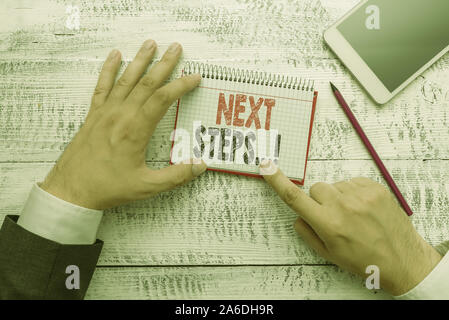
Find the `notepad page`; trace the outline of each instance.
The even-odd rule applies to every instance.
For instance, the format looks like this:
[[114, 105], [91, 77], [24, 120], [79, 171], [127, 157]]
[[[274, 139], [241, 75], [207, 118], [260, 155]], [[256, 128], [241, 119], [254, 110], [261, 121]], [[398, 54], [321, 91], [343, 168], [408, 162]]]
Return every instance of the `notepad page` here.
[[[203, 78], [199, 87], [182, 97], [179, 101], [171, 160], [175, 163], [197, 156], [199, 150], [203, 159], [210, 168], [240, 173], [259, 174], [259, 163], [263, 157], [274, 160], [284, 173], [291, 179], [302, 180], [304, 177], [314, 94], [313, 90], [292, 89], [214, 79]], [[242, 135], [245, 137], [240, 145]], [[195, 145], [197, 153], [193, 152]], [[255, 141], [251, 138], [256, 137]]]

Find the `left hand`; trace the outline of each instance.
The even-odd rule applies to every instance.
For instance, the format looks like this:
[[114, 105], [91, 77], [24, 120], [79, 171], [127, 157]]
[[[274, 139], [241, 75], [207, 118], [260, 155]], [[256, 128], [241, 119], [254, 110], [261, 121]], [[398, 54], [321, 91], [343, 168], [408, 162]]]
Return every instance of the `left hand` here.
[[148, 169], [145, 162], [147, 144], [157, 125], [173, 102], [197, 86], [202, 78], [197, 74], [183, 77], [163, 85], [175, 67], [182, 52], [181, 46], [176, 43], [172, 44], [160, 60], [146, 75], [142, 77], [156, 50], [156, 43], [152, 40], [147, 40], [117, 82], [115, 80], [121, 61], [120, 51], [112, 50], [104, 64], [92, 100], [90, 110], [83, 125], [41, 185], [43, 189], [59, 198], [83, 207], [95, 209], [104, 209], [134, 200], [146, 198], [188, 182], [206, 170], [206, 164], [200, 160], [193, 163], [174, 165], [158, 170]]

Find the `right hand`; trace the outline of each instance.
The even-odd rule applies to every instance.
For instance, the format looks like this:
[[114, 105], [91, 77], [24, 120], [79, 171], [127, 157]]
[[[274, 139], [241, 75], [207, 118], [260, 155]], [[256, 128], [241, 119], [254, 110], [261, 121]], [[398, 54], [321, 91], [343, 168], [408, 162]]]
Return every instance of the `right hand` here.
[[266, 180], [278, 194], [299, 216], [294, 225], [295, 229], [305, 242], [324, 258], [355, 274], [366, 277], [366, 266], [377, 265], [380, 271], [380, 283], [384, 289], [394, 295], [401, 295], [412, 289], [427, 276], [443, 257], [419, 235], [405, 213], [385, 187], [367, 178], [357, 178], [332, 184], [316, 183], [310, 188], [310, 197], [289, 180], [272, 162], [264, 162], [261, 166], [261, 172]]

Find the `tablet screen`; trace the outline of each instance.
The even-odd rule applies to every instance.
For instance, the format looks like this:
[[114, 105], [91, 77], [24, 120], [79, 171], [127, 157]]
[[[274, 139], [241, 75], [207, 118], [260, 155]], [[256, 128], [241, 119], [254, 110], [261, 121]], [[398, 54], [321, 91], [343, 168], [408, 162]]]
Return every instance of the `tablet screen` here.
[[388, 90], [392, 92], [449, 45], [449, 0], [373, 0], [368, 2], [341, 23], [337, 28], [359, 55], [383, 83]]

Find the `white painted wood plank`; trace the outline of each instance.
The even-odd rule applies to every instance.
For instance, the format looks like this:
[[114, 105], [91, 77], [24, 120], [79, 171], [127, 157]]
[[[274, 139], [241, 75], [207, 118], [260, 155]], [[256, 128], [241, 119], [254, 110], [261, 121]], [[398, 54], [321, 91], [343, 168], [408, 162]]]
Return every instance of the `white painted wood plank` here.
[[[151, 1], [94, 1], [80, 4], [82, 28], [75, 32], [64, 28], [65, 6], [72, 1], [42, 2], [23, 1], [23, 6], [31, 9], [18, 9], [8, 1], [8, 15], [20, 16], [34, 10], [37, 22], [33, 25], [26, 19], [12, 31], [8, 28], [0, 36], [0, 88], [2, 92], [0, 103], [0, 161], [54, 161], [82, 123], [102, 60], [111, 48], [116, 47], [122, 50], [126, 61], [130, 61], [143, 40], [151, 35], [161, 46], [158, 57], [171, 41], [180, 40], [185, 48], [184, 58], [310, 77], [316, 80], [316, 86], [320, 93], [310, 157], [314, 159], [370, 159], [329, 90], [328, 80], [334, 81], [341, 89], [379, 153], [386, 159], [448, 159], [449, 111], [449, 55], [444, 57], [389, 104], [379, 107], [370, 100], [322, 41], [322, 31], [340, 15], [354, 4], [353, 0], [339, 1], [338, 6], [327, 1], [305, 0], [291, 2], [215, 1], [205, 5], [202, 1]], [[175, 112], [173, 107], [159, 126], [150, 148], [148, 160], [168, 161], [169, 152], [169, 136], [174, 123]], [[48, 16], [48, 24], [39, 19], [43, 14]]]
[[[217, 52], [223, 52], [223, 45], [241, 50], [253, 46], [261, 46], [261, 54], [272, 44], [277, 44], [275, 51], [284, 53], [281, 49], [299, 47], [296, 41], [303, 40], [316, 45], [321, 31], [354, 5], [356, 0], [340, 0], [337, 5], [328, 1], [311, 0], [291, 1], [247, 1], [225, 0], [203, 1], [199, 0], [187, 1], [178, 0], [169, 2], [162, 0], [151, 1], [139, 0], [101, 0], [97, 1], [49, 0], [4, 0], [1, 4], [1, 19], [6, 23], [0, 31], [0, 35], [4, 40], [0, 47], [7, 57], [21, 57], [23, 52], [79, 57], [81, 55], [91, 57], [107, 45], [112, 45], [119, 42], [132, 46], [140, 46], [140, 38], [150, 34], [165, 45], [174, 36], [195, 40], [196, 51], [201, 52], [201, 43], [215, 44], [215, 50], [201, 53], [204, 57], [216, 58]], [[65, 10], [68, 5], [77, 5], [80, 11], [80, 30], [66, 28], [66, 22], [68, 15]], [[298, 50], [307, 50], [307, 46], [301, 46]]]
[[95, 272], [90, 286], [86, 295], [86, 299], [209, 299], [213, 300], [232, 299], [242, 300], [259, 299], [381, 299], [391, 299], [389, 295], [381, 290], [367, 290], [362, 279], [351, 275], [332, 266], [242, 266], [240, 267], [175, 267], [153, 268], [149, 267], [127, 268], [97, 268]]
[[[86, 1], [60, 0], [1, 0], [0, 8], [0, 161], [30, 161], [34, 163], [0, 163], [0, 223], [6, 214], [16, 214], [25, 200], [32, 182], [41, 180], [82, 123], [102, 60], [112, 48], [119, 48], [128, 63], [144, 39], [152, 37], [160, 44], [159, 56], [171, 41], [181, 41], [185, 49], [183, 58], [311, 77], [320, 93], [310, 157], [318, 161], [310, 162], [305, 190], [315, 181], [332, 181], [362, 175], [379, 179], [378, 173], [371, 161], [356, 160], [370, 158], [329, 92], [327, 81], [331, 80], [339, 86], [380, 154], [384, 159], [419, 159], [415, 161], [385, 161], [416, 214], [412, 220], [421, 234], [433, 244], [449, 239], [447, 210], [449, 206], [448, 161], [417, 161], [421, 159], [449, 159], [448, 86], [449, 55], [444, 57], [388, 105], [376, 107], [334, 56], [323, 44], [321, 35], [325, 28], [356, 4], [357, 0], [332, 0], [270, 1], [247, 0], [185, 1], [104, 0]], [[361, 280], [329, 266], [265, 266], [213, 267], [214, 264], [284, 264], [323, 263], [293, 232], [291, 226], [295, 216], [262, 181], [209, 172], [192, 184], [149, 200], [120, 207], [106, 213], [99, 235], [106, 243], [99, 265], [212, 265], [208, 267], [156, 267], [98, 268], [87, 298], [137, 298], [141, 299], [186, 298], [260, 298], [296, 299], [331, 298], [386, 298], [382, 292], [375, 294], [364, 289]], [[157, 130], [149, 150], [148, 160], [168, 161], [169, 135], [175, 118], [172, 107]], [[81, 11], [81, 30], [70, 30], [65, 27], [67, 5], [78, 5]], [[332, 159], [354, 159], [350, 161], [327, 161]]]
[[[100, 63], [96, 62], [32, 61], [0, 61], [0, 89], [2, 93], [0, 101], [0, 161], [47, 161], [56, 160], [64, 148], [78, 130], [87, 112]], [[449, 72], [430, 70], [426, 79], [419, 79], [391, 103], [381, 107], [374, 106], [356, 87], [351, 79], [344, 83], [346, 76], [341, 73], [337, 74], [340, 80], [336, 81], [351, 105], [362, 126], [383, 159], [449, 159], [449, 112], [448, 103], [441, 100], [433, 104], [427, 101], [432, 98], [431, 90], [436, 90], [436, 83], [449, 83]], [[369, 156], [346, 117], [336, 102], [329, 89], [327, 80], [332, 78], [330, 72], [314, 74], [321, 77], [316, 83], [319, 94], [310, 154], [310, 159], [369, 159]], [[176, 106], [172, 106], [164, 118], [155, 133], [148, 152], [148, 160], [168, 161], [171, 146], [170, 134], [174, 126]]]
[[[190, 184], [148, 200], [137, 202], [110, 210], [105, 213], [98, 235], [105, 243], [99, 265], [188, 265], [283, 264], [324, 263], [324, 261], [312, 252], [295, 233], [292, 226], [296, 216], [262, 180], [221, 173], [208, 172]], [[405, 161], [386, 161], [386, 165], [415, 213], [412, 219], [420, 234], [434, 245], [449, 239], [449, 181], [449, 161]], [[5, 214], [18, 214], [33, 182], [42, 179], [51, 167], [51, 163], [2, 163], [0, 167], [0, 223]], [[343, 161], [310, 161], [308, 168], [305, 190], [318, 181], [332, 182], [358, 176], [366, 176], [382, 181], [372, 161], [359, 160]]]

